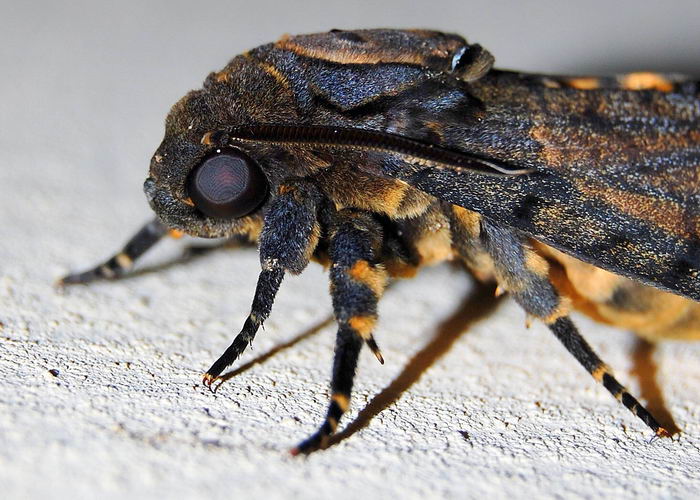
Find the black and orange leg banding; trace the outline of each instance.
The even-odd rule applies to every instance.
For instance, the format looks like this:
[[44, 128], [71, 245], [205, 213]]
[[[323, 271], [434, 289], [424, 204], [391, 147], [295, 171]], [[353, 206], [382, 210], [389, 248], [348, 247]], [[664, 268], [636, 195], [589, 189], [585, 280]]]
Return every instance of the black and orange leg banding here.
[[333, 215], [331, 226], [331, 240], [329, 248], [331, 289], [335, 315], [339, 325], [345, 325], [362, 338], [381, 364], [384, 360], [372, 334], [377, 318], [377, 303], [386, 288], [387, 273], [383, 266], [378, 264], [383, 242], [382, 227], [370, 214], [354, 210], [343, 210]]
[[163, 238], [169, 231], [158, 219], [154, 219], [142, 227], [127, 243], [120, 252], [116, 254], [102, 264], [84, 272], [69, 274], [57, 282], [58, 286], [73, 284], [83, 284], [102, 279], [115, 279], [121, 277], [132, 268], [136, 260]]
[[371, 333], [377, 318], [377, 304], [386, 285], [386, 271], [377, 263], [382, 243], [382, 231], [380, 225], [368, 214], [356, 211], [344, 210], [335, 215], [331, 230], [331, 241], [329, 246], [331, 291], [338, 328], [331, 384], [332, 395], [325, 420], [319, 430], [292, 450], [293, 454], [305, 454], [327, 447], [329, 437], [336, 431], [340, 418], [349, 407], [351, 392], [358, 356], [363, 343], [367, 344], [381, 363], [383, 359]]
[[331, 387], [332, 392], [331, 399], [324, 422], [318, 431], [291, 450], [292, 455], [307, 454], [327, 447], [329, 438], [335, 433], [340, 419], [349, 407], [350, 398], [357, 362], [363, 341], [356, 333], [349, 328], [340, 326], [337, 335]]
[[485, 246], [493, 259], [499, 284], [511, 292], [516, 300], [528, 314], [543, 320], [571, 354], [578, 360], [581, 365], [617, 399], [660, 437], [671, 436], [642, 405], [615, 379], [610, 370], [596, 354], [580, 334], [568, 315], [569, 304], [567, 300], [562, 299], [550, 281], [548, 275], [548, 266], [544, 259], [527, 246], [520, 236], [511, 229], [499, 227], [489, 222], [483, 223]]
[[569, 316], [559, 318], [548, 326], [567, 349], [592, 376], [599, 382], [619, 401], [650, 428], [660, 437], [670, 437], [670, 433], [658, 423], [648, 410], [617, 381], [610, 369], [596, 354], [578, 331]]

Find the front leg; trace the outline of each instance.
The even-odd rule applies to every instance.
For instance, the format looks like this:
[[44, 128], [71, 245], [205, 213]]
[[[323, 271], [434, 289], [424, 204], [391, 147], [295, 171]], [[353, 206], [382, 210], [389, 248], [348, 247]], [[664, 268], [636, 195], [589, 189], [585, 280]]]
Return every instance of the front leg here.
[[332, 216], [329, 252], [330, 262], [330, 285], [335, 316], [338, 323], [338, 327], [331, 385], [331, 400], [324, 423], [316, 433], [292, 450], [292, 454], [306, 454], [327, 446], [329, 437], [335, 433], [341, 416], [348, 410], [358, 357], [363, 343], [367, 343], [379, 360], [383, 362], [372, 333], [377, 317], [377, 304], [386, 286], [386, 271], [379, 262], [382, 240], [382, 228], [369, 214], [345, 208]]
[[266, 213], [260, 240], [260, 255], [262, 270], [259, 277], [250, 313], [241, 331], [224, 353], [220, 356], [203, 376], [203, 383], [209, 387], [229, 365], [234, 362], [253, 340], [259, 328], [269, 315], [276, 295], [286, 272], [297, 274], [304, 270], [318, 243], [320, 236], [320, 227], [317, 217], [317, 211], [321, 196], [312, 184], [302, 180], [294, 180], [281, 184]]
[[83, 272], [69, 274], [58, 281], [56, 285], [61, 286], [72, 284], [83, 284], [102, 279], [114, 279], [122, 276], [133, 267], [136, 260], [151, 248], [167, 234], [176, 237], [180, 234], [175, 231], [170, 231], [156, 218], [144, 225], [127, 243], [122, 250], [103, 263], [93, 268]]

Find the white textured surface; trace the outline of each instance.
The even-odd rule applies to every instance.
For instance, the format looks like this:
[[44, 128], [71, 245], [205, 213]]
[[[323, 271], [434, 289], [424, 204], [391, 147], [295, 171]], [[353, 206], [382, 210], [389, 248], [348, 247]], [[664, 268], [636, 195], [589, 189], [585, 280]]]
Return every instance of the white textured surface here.
[[[343, 421], [356, 431], [331, 449], [302, 460], [289, 457], [286, 450], [317, 427], [325, 409], [334, 335], [325, 275], [314, 264], [303, 276], [286, 280], [266, 329], [236, 367], [255, 362], [212, 394], [199, 385], [200, 374], [227, 345], [247, 313], [259, 265], [254, 250], [219, 251], [202, 258], [121, 281], [54, 292], [50, 283], [65, 271], [93, 263], [111, 253], [150, 215], [140, 188], [149, 156], [161, 138], [161, 120], [172, 102], [235, 53], [287, 31], [300, 32], [355, 25], [426, 25], [459, 31], [490, 46], [513, 47], [515, 52], [495, 55], [513, 65], [573, 71], [564, 48], [552, 52], [548, 63], [534, 48], [547, 49], [546, 24], [532, 26], [530, 53], [495, 28], [527, 20], [526, 13], [501, 9], [477, 19], [461, 2], [411, 11], [318, 6], [308, 12], [267, 11], [265, 1], [191, 14], [181, 5], [96, 9], [88, 3], [57, 11], [53, 3], [27, 7], [3, 2], [0, 89], [0, 322], [0, 484], [3, 498], [213, 498], [354, 498], [359, 495], [408, 497], [550, 497], [637, 496], [692, 497], [700, 494], [700, 344], [665, 344], [655, 352], [656, 378], [667, 409], [684, 432], [679, 440], [648, 443], [651, 432], [590, 379], [541, 324], [525, 330], [523, 313], [508, 299], [480, 317], [494, 302], [464, 303], [471, 290], [469, 277], [446, 266], [428, 270], [414, 280], [396, 284], [384, 298], [377, 337], [388, 363], [382, 368], [369, 353], [362, 354], [352, 413]], [[640, 392], [634, 336], [575, 317], [583, 333], [635, 393]], [[696, 18], [691, 15], [652, 18], [662, 38], [643, 41], [656, 48], [664, 40], [697, 49]], [[575, 14], [563, 17], [556, 34], [578, 52], [585, 37]], [[184, 242], [168, 242], [143, 261], [146, 268], [177, 258]], [[614, 23], [604, 16], [590, 29], [610, 33]], [[602, 58], [598, 39], [590, 39], [591, 52]], [[653, 392], [653, 379], [645, 375], [642, 389]], [[624, 51], [609, 58], [624, 61]]]

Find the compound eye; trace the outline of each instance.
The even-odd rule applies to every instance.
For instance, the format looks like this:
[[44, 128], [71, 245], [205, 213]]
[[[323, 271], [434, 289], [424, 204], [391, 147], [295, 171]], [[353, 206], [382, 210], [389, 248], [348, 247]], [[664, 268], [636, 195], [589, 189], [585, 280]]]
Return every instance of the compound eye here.
[[227, 151], [207, 158], [189, 174], [187, 181], [187, 191], [196, 208], [206, 215], [213, 218], [237, 218], [249, 214], [261, 205], [268, 193], [268, 185], [267, 180], [260, 168], [254, 161], [242, 153], [235, 151]]

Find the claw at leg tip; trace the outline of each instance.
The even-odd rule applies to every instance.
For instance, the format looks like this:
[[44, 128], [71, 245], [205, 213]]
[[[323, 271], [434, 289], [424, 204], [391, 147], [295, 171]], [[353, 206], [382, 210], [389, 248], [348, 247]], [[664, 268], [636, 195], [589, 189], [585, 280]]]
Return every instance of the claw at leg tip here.
[[72, 277], [74, 276], [69, 274], [69, 275], [64, 276], [54, 281], [53, 285], [55, 289], [62, 291], [63, 290], [69, 285], [75, 283], [75, 281]]
[[206, 372], [203, 376], [202, 380], [202, 384], [211, 388], [211, 386], [215, 379], [211, 374], [207, 373]]
[[672, 434], [664, 428], [660, 426], [656, 432], [656, 436], [662, 438], [668, 438], [672, 437]]

